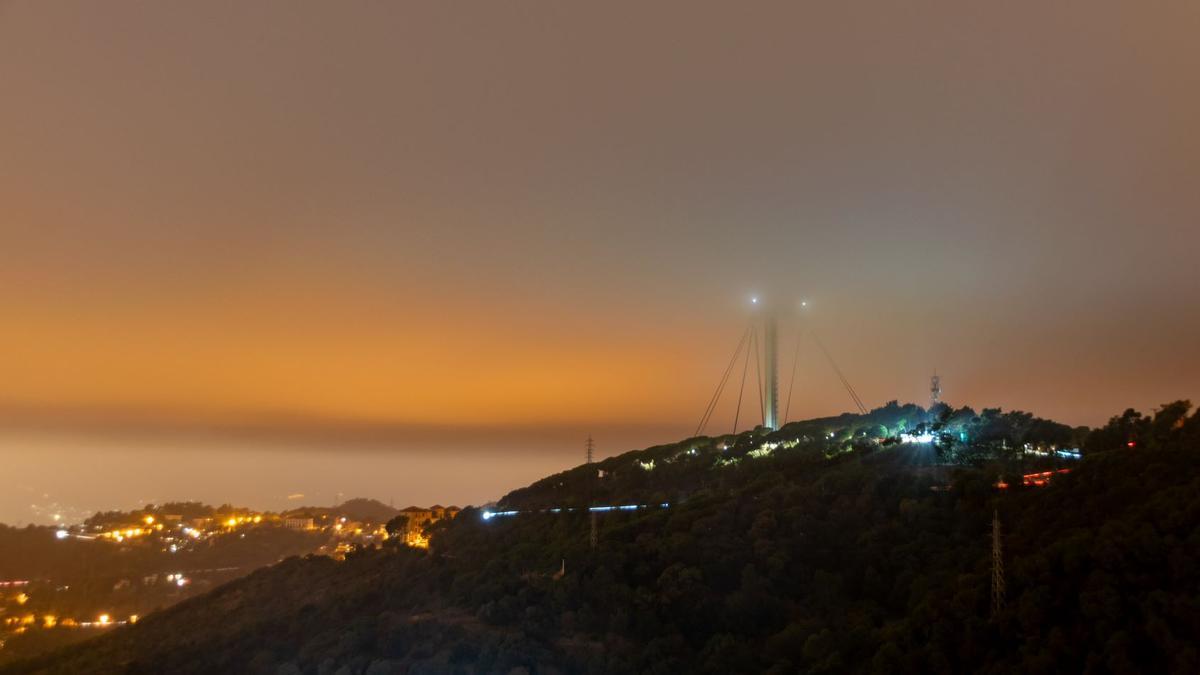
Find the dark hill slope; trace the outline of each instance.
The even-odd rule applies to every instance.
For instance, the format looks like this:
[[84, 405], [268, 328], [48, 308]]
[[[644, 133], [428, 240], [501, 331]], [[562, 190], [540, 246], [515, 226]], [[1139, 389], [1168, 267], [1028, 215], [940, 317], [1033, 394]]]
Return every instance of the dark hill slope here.
[[[533, 672], [1063, 672], [1198, 672], [1196, 641], [1200, 633], [1200, 471], [1200, 417], [1165, 425], [1134, 424], [1137, 450], [1125, 448], [1126, 433], [1105, 429], [1092, 454], [1046, 488], [991, 488], [1001, 466], [932, 470], [927, 450], [856, 442], [831, 449], [839, 430], [802, 433], [767, 451], [782, 435], [691, 440], [607, 460], [611, 478], [590, 480], [596, 469], [585, 467], [547, 479], [504, 498], [504, 508], [546, 508], [596, 498], [671, 506], [601, 515], [599, 548], [589, 550], [587, 514], [534, 513], [488, 519], [471, 509], [436, 534], [431, 555], [399, 549], [365, 552], [340, 563], [318, 558], [289, 560], [105, 636], [3, 672], [250, 672], [275, 673], [504, 672], [522, 666]], [[1006, 608], [990, 619], [990, 527], [994, 509], [1005, 525]], [[565, 559], [566, 574], [553, 578]]]

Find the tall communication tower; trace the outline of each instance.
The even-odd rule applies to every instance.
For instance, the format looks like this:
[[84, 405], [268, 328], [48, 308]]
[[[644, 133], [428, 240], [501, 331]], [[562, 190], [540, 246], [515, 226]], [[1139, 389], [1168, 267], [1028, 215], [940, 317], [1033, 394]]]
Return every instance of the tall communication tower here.
[[1000, 523], [998, 516], [998, 510], [994, 510], [992, 534], [992, 569], [991, 602], [992, 614], [994, 618], [1004, 607], [1005, 601], [1005, 585], [1002, 550], [1002, 545]]
[[772, 431], [778, 429], [778, 379], [777, 356], [777, 324], [775, 314], [769, 307], [765, 315], [763, 341], [765, 362], [764, 367], [766, 378], [763, 401], [763, 422], [765, 428]]
[[940, 384], [940, 376], [935, 373], [931, 377], [930, 391], [931, 401], [931, 407], [936, 405], [941, 402], [941, 394], [942, 392]]
[[[590, 514], [590, 528], [589, 543], [591, 548], [596, 549], [598, 542], [597, 513], [593, 511]], [[594, 463], [594, 442], [592, 437], [589, 433], [586, 444], [586, 461], [589, 466]]]

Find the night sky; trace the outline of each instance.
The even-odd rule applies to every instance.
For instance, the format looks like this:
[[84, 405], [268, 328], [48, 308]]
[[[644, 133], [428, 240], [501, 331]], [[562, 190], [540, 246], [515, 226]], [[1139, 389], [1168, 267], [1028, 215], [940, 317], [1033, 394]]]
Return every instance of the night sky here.
[[[618, 434], [631, 447], [690, 435], [748, 319], [747, 297], [756, 292], [784, 307], [809, 299], [809, 319], [868, 406], [894, 399], [924, 403], [936, 368], [950, 403], [1025, 409], [1072, 424], [1095, 425], [1124, 409], [1200, 395], [1200, 271], [1200, 4], [1192, 2], [623, 3], [314, 3], [0, 2], [0, 420], [5, 428], [144, 435], [217, 431], [295, 439], [452, 433], [479, 439]], [[853, 407], [818, 351], [803, 343], [791, 418], [835, 414]], [[787, 382], [796, 327], [789, 319], [780, 334]]]

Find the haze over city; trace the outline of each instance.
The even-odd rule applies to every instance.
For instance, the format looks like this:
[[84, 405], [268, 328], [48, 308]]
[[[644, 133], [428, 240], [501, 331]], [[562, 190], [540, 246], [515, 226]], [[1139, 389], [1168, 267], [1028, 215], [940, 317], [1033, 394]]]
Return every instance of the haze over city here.
[[[1193, 254], [1198, 245], [1200, 76], [1194, 5], [1170, 2], [1151, 10], [1122, 3], [1030, 8], [936, 3], [937, 22], [907, 6], [764, 7], [731, 15], [718, 4], [689, 4], [687, 12], [639, 6], [636, 25], [627, 24], [629, 5], [448, 8], [407, 4], [353, 10], [316, 3], [202, 3], [162, 5], [10, 2], [0, 6], [0, 148], [0, 225], [7, 255], [0, 269], [0, 417], [6, 430], [118, 435], [144, 446], [168, 435], [220, 432], [240, 444], [263, 437], [336, 451], [346, 436], [393, 439], [376, 447], [418, 454], [485, 446], [498, 430], [521, 445], [550, 435], [570, 447], [591, 431], [609, 453], [676, 437], [692, 428], [744, 322], [749, 294], [813, 302], [813, 320], [865, 401], [924, 400], [929, 373], [938, 370], [954, 403], [1036, 410], [1073, 424], [1097, 424], [1127, 405], [1152, 406], [1187, 394], [1200, 380], [1198, 361], [1181, 357], [1200, 339]], [[850, 408], [826, 364], [805, 352], [798, 371], [792, 417], [834, 414]]]

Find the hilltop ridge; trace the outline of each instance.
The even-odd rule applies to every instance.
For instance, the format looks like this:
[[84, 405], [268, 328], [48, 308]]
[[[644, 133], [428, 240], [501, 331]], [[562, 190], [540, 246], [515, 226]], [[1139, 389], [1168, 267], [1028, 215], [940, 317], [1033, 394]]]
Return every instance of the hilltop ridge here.
[[[268, 673], [528, 672], [916, 672], [1196, 671], [1195, 645], [1200, 589], [1197, 524], [1200, 520], [1200, 418], [1182, 401], [1145, 416], [1129, 411], [1089, 434], [1022, 413], [921, 408], [891, 404], [865, 415], [848, 415], [719, 437], [702, 437], [628, 453], [541, 479], [502, 498], [491, 517], [474, 508], [434, 527], [428, 554], [396, 545], [352, 554], [342, 564], [321, 557], [292, 558], [100, 638], [2, 672], [210, 672], [223, 669]], [[1007, 602], [994, 612], [990, 602], [990, 526], [995, 513], [1003, 523]], [[644, 509], [603, 512], [596, 549], [587, 542], [589, 504], [647, 505]], [[1068, 467], [1044, 487], [1023, 486], [1022, 471]], [[1078, 441], [1083, 459], [1057, 454]]]

